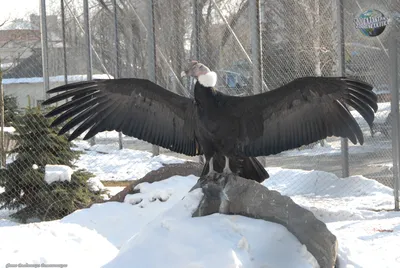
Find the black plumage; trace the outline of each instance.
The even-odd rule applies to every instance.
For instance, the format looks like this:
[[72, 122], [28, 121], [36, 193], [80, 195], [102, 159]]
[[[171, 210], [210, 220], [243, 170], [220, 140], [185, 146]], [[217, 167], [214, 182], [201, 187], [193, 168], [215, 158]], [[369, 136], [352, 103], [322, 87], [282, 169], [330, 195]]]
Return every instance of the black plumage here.
[[[86, 81], [64, 85], [50, 90], [49, 93], [60, 93], [43, 102], [47, 105], [72, 98], [71, 100], [53, 109], [46, 116], [58, 116], [52, 124], [54, 126], [65, 123], [58, 134], [63, 134], [69, 130], [74, 129], [68, 140], [73, 140], [86, 131], [85, 139], [91, 138], [99, 132], [115, 130], [176, 152], [192, 156], [204, 154], [207, 160], [203, 173], [213, 170], [220, 172], [227, 165], [234, 172], [246, 178], [261, 181], [268, 178], [268, 174], [255, 157], [271, 155], [312, 143], [330, 136], [337, 136], [347, 138], [354, 144], [364, 142], [363, 133], [349, 110], [349, 105], [359, 112], [371, 127], [377, 107], [377, 97], [372, 90], [372, 86], [356, 79], [341, 77], [305, 77], [297, 79], [277, 89], [260, 94], [242, 97], [226, 95], [201, 82], [201, 76], [205, 77], [211, 73], [208, 68], [194, 61], [185, 73], [198, 78], [194, 90], [194, 100], [173, 93], [154, 83], [144, 79], [129, 78], [123, 79]], [[224, 159], [228, 156], [229, 162]]]

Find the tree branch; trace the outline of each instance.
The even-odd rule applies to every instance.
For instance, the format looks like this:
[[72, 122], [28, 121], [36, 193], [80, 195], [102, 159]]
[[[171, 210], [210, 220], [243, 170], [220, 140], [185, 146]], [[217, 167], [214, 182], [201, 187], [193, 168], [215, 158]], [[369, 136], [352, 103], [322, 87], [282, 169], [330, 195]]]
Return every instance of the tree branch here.
[[[233, 15], [230, 22], [229, 23], [230, 28], [233, 29], [235, 28], [240, 18], [247, 9], [249, 4], [249, 2], [248, 0], [244, 0], [241, 5], [241, 6], [237, 12]], [[221, 50], [225, 46], [231, 34], [230, 30], [228, 26], [226, 26], [222, 36], [221, 43]]]

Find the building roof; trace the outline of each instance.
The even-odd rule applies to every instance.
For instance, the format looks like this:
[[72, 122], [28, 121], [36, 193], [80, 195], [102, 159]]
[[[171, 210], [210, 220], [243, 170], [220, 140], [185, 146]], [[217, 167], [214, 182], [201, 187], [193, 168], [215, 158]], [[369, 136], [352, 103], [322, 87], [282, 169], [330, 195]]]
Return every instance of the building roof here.
[[23, 60], [18, 64], [14, 67], [4, 73], [3, 76], [4, 79], [11, 78], [16, 78], [35, 77], [39, 77], [43, 75], [42, 60], [42, 54], [40, 50], [34, 50], [32, 55], [29, 57]]
[[[41, 49], [34, 49], [32, 55], [27, 58], [22, 60], [19, 64], [3, 73], [3, 82], [16, 83], [27, 83], [28, 81], [32, 83], [37, 83], [42, 81], [43, 74], [42, 55]], [[68, 51], [67, 64], [68, 77], [74, 80], [78, 79], [87, 80], [76, 77], [82, 77], [87, 72], [85, 60], [81, 50], [71, 50]], [[49, 75], [55, 79], [59, 76], [62, 81], [64, 74], [63, 52], [62, 48], [51, 48], [49, 52], [48, 62], [49, 66]], [[93, 77], [97, 74], [103, 74], [93, 66]], [[8, 82], [4, 80], [9, 79]]]

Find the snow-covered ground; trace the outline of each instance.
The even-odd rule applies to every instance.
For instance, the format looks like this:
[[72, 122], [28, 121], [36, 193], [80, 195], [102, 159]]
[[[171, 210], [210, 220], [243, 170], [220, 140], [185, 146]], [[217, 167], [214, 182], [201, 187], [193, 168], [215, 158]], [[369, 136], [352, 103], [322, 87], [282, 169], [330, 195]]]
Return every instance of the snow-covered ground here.
[[[338, 138], [330, 138], [326, 144], [322, 147], [318, 142], [313, 148], [307, 149], [300, 149], [302, 150], [297, 149], [285, 151], [279, 154], [285, 156], [309, 156], [332, 155], [337, 155], [341, 154], [341, 140]], [[362, 145], [357, 144], [356, 146], [349, 142], [349, 154], [353, 155], [358, 154], [363, 154], [376, 152], [378, 150], [387, 149], [391, 149], [391, 142], [387, 143], [380, 143], [379, 141], [375, 141], [375, 143], [370, 143]]]
[[[341, 153], [341, 142], [339, 138], [329, 138], [327, 144], [323, 147], [319, 144], [315, 145], [312, 149], [304, 149], [300, 150], [296, 149], [287, 151], [281, 153], [281, 155], [290, 156], [295, 156], [306, 155], [310, 156], [327, 155], [337, 155]], [[363, 145], [354, 145], [349, 141], [349, 153], [354, 154], [369, 153], [374, 152], [379, 149], [391, 149], [391, 142], [387, 143], [381, 143], [383, 135], [380, 133], [375, 133], [376, 138], [368, 142]], [[375, 114], [375, 118], [374, 123], [384, 123], [391, 109], [391, 102], [386, 102], [384, 103], [378, 103], [378, 110]], [[363, 131], [364, 139], [368, 139], [371, 135], [369, 127], [367, 123], [357, 111], [353, 110], [352, 109], [351, 114], [352, 114]]]
[[[193, 176], [175, 176], [163, 181], [150, 184], [144, 183], [137, 186], [141, 193], [126, 196], [125, 203], [110, 202], [77, 211], [60, 220], [22, 225], [6, 219], [0, 220], [0, 268], [7, 264], [26, 263], [66, 264], [70, 267], [197, 267], [291, 267], [317, 267], [315, 260], [303, 245], [285, 228], [279, 224], [237, 216], [216, 214], [199, 218], [190, 218], [202, 193], [198, 191], [187, 194], [198, 178]], [[392, 190], [373, 180], [358, 176], [341, 179], [328, 172], [285, 169], [273, 167], [267, 169], [272, 178], [264, 182], [265, 186], [292, 197], [298, 204], [311, 210], [318, 218], [327, 223], [328, 228], [338, 237], [340, 267], [355, 268], [400, 267], [400, 213], [389, 211], [394, 207]], [[111, 165], [115, 166], [114, 174], [119, 170], [130, 174], [125, 177], [137, 178], [169, 161], [183, 161], [162, 156], [153, 158], [147, 153], [124, 150], [120, 152], [100, 146], [96, 149], [104, 153], [96, 153], [92, 149], [76, 163], [82, 167], [89, 167], [96, 172], [97, 177], [106, 178], [112, 175], [108, 170]], [[129, 154], [130, 163], [121, 163], [128, 155], [122, 154]], [[115, 193], [122, 189], [118, 187], [110, 189]], [[86, 145], [81, 144], [77, 147], [81, 149]]]
[[118, 144], [98, 144], [91, 146], [85, 141], [78, 140], [75, 143], [77, 150], [83, 150], [86, 152], [80, 156], [79, 160], [75, 163], [78, 168], [83, 168], [96, 175], [99, 180], [114, 180], [118, 181], [123, 180], [133, 180], [140, 179], [149, 172], [157, 169], [161, 167], [165, 164], [179, 163], [183, 163], [185, 160], [170, 156], [160, 155], [153, 157], [151, 153], [138, 150], [126, 149], [118, 150]]
[[[150, 184], [144, 183], [137, 186], [141, 193], [127, 196], [124, 203], [110, 202], [77, 211], [60, 220], [22, 225], [6, 218], [0, 219], [0, 265], [24, 263], [66, 264], [70, 267], [193, 267], [277, 267], [282, 268], [317, 267], [315, 260], [303, 245], [285, 228], [279, 224], [237, 216], [216, 214], [199, 218], [190, 218], [201, 196], [200, 192], [187, 193], [199, 178], [192, 176], [175, 176], [163, 181]], [[338, 237], [340, 267], [353, 268], [400, 267], [400, 213], [391, 211], [394, 207], [393, 190], [373, 180], [360, 176], [340, 179], [333, 174], [321, 171], [310, 171], [267, 167], [271, 176], [263, 185], [292, 197], [296, 203], [312, 211]], [[85, 151], [76, 164], [78, 168], [84, 168], [94, 173], [93, 187], [101, 187], [98, 180], [134, 180], [142, 177], [149, 172], [169, 163], [182, 163], [183, 159], [162, 155], [152, 158], [151, 153], [128, 149], [118, 150], [118, 143], [90, 145], [85, 141], [76, 141], [76, 149]], [[340, 152], [340, 142], [331, 141], [328, 146], [298, 151], [294, 150], [282, 154], [301, 155], [335, 154]], [[388, 104], [380, 104], [376, 122], [383, 122], [390, 110]], [[361, 146], [350, 146], [350, 153], [363, 153], [375, 150], [373, 144]], [[105, 132], [95, 138], [117, 141], [119, 133]], [[362, 126], [365, 135], [369, 135], [365, 123], [356, 112], [351, 111]], [[110, 187], [110, 193], [115, 194], [124, 187]]]

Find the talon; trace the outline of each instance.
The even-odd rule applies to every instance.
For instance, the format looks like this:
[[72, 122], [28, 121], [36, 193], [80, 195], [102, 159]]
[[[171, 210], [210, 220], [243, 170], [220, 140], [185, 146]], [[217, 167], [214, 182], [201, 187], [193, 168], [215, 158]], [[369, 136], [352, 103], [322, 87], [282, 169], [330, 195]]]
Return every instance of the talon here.
[[233, 174], [233, 173], [229, 166], [229, 159], [226, 155], [225, 158], [225, 165], [223, 171], [224, 174]]
[[213, 157], [211, 157], [209, 161], [209, 173], [208, 171], [207, 176], [215, 175], [217, 172], [214, 170], [213, 165]]

